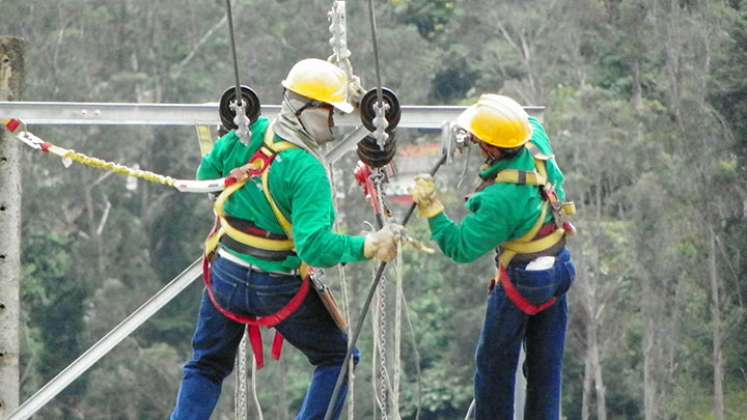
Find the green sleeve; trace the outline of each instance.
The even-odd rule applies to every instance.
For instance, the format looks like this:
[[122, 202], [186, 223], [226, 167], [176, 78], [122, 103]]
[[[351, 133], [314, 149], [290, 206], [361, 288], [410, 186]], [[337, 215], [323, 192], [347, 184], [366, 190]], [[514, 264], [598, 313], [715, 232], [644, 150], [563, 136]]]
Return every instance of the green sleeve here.
[[248, 162], [251, 158], [259, 149], [263, 143], [265, 133], [270, 122], [267, 117], [261, 117], [250, 126], [251, 134], [250, 146], [242, 143], [236, 132], [233, 130], [217, 140], [211, 152], [203, 157], [196, 176], [198, 180], [217, 179], [228, 175], [231, 170]]
[[238, 139], [234, 131], [231, 131], [216, 142], [211, 152], [203, 157], [199, 167], [198, 166], [196, 178], [200, 180], [217, 179], [222, 177], [223, 175], [224, 164], [227, 152], [231, 150], [234, 144]]
[[329, 267], [342, 263], [357, 262], [365, 259], [363, 255], [364, 237], [360, 236], [351, 236], [338, 234], [333, 231], [335, 216], [332, 199], [331, 185], [327, 174], [322, 164], [314, 158], [304, 159], [303, 164], [294, 165], [294, 170], [288, 174], [293, 190], [291, 201], [291, 209], [294, 239], [296, 246], [296, 250], [301, 260], [314, 267]]
[[433, 240], [437, 242], [443, 253], [457, 263], [469, 263], [479, 258], [510, 238], [514, 225], [506, 216], [502, 216], [501, 207], [496, 200], [486, 200], [481, 197], [474, 197], [470, 206], [472, 211], [459, 223], [454, 223], [444, 212], [428, 220]]

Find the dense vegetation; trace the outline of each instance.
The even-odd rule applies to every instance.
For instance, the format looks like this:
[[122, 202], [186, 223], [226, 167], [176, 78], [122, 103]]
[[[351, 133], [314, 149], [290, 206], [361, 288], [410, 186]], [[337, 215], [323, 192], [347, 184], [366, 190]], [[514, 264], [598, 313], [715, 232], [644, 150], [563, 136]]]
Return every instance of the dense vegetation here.
[[[393, 0], [376, 2], [384, 80], [408, 104], [465, 104], [485, 92], [502, 92], [527, 103], [547, 106], [544, 120], [578, 209], [579, 236], [571, 242], [579, 277], [570, 294], [572, 318], [568, 336], [563, 409], [567, 419], [739, 419], [747, 413], [747, 327], [744, 304], [747, 285], [747, 0]], [[28, 397], [200, 254], [201, 241], [211, 223], [208, 199], [142, 183], [132, 192], [122, 179], [81, 167], [63, 168], [58, 161], [24, 151], [22, 325], [22, 399]], [[214, 102], [233, 77], [222, 1], [4, 0], [0, 20], [0, 32], [26, 39], [26, 100], [106, 102]], [[407, 252], [402, 261], [404, 286], [415, 328], [422, 372], [424, 419], [462, 419], [471, 398], [472, 357], [483, 314], [485, 282], [492, 272], [490, 256], [473, 265], [455, 267], [445, 259]], [[166, 417], [173, 404], [183, 362], [187, 359], [201, 286], [196, 283], [45, 408], [38, 418], [153, 419]], [[255, 87], [264, 103], [278, 103], [281, 78], [298, 58], [330, 56], [326, 15], [331, 0], [237, 0], [234, 11], [243, 79]], [[35, 131], [64, 146], [178, 177], [192, 177], [200, 157], [192, 130], [170, 127], [43, 127]], [[291, 418], [301, 401], [309, 370], [302, 356], [288, 348], [281, 364], [272, 363], [258, 375], [266, 418]], [[372, 50], [365, 3], [348, 1], [349, 41], [353, 65], [367, 86], [374, 86]], [[352, 182], [352, 155], [339, 167], [342, 227], [356, 233], [371, 216], [363, 198]], [[365, 360], [356, 376], [356, 418], [372, 418], [370, 330], [361, 341]], [[414, 350], [403, 338], [402, 416], [413, 419], [416, 399]], [[450, 215], [460, 217], [465, 187], [457, 187], [459, 161], [441, 177]], [[345, 268], [355, 314], [371, 277], [371, 264]], [[402, 132], [401, 143], [438, 142], [434, 133]], [[232, 384], [227, 384], [217, 418], [232, 418]], [[427, 234], [423, 222], [415, 222], [411, 229], [422, 237]]]

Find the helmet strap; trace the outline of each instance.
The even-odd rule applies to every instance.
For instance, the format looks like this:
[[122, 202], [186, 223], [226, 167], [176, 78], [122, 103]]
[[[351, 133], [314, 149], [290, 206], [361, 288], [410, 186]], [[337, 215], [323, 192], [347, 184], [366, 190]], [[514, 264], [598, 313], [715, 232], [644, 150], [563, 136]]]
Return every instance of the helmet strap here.
[[483, 153], [486, 157], [486, 163], [493, 164], [504, 157], [502, 150], [499, 148], [488, 144], [482, 141], [478, 141], [478, 144]]

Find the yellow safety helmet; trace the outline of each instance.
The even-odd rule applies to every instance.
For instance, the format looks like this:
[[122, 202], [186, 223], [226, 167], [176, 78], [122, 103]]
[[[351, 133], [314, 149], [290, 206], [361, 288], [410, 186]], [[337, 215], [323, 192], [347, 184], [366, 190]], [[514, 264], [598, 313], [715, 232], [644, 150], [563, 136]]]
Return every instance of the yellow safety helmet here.
[[348, 113], [352, 111], [354, 107], [347, 101], [348, 80], [345, 72], [334, 64], [318, 59], [313, 58], [301, 60], [292, 67], [287, 76], [282, 82], [282, 86], [291, 91], [307, 98], [329, 104], [342, 111]]
[[477, 139], [493, 146], [510, 149], [522, 146], [531, 138], [532, 130], [526, 111], [514, 100], [506, 96], [491, 94], [482, 94], [477, 103], [467, 108], [456, 120], [457, 124], [474, 135]]

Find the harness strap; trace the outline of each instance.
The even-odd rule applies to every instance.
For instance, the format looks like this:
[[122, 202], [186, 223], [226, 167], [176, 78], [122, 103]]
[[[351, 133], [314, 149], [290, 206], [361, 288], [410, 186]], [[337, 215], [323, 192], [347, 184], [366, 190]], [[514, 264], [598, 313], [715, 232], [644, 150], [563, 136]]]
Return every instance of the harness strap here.
[[[212, 231], [205, 243], [205, 254], [210, 255], [217, 249], [220, 239], [224, 234], [239, 242], [255, 248], [273, 251], [292, 251], [295, 246], [290, 235], [285, 239], [274, 239], [246, 233], [236, 228], [229, 223], [224, 208], [230, 196], [243, 187], [251, 179], [261, 175], [264, 180], [269, 173], [269, 169], [278, 153], [297, 147], [290, 143], [279, 144], [274, 142], [274, 132], [271, 127], [266, 130], [263, 145], [247, 164], [233, 170], [229, 178], [234, 181], [218, 196], [214, 205], [214, 212], [217, 219], [216, 224], [217, 230]], [[277, 217], [279, 210], [275, 211], [277, 205], [271, 195], [265, 181], [263, 185], [264, 193]], [[284, 215], [282, 219], [278, 219], [283, 229], [287, 231], [284, 223], [288, 223]]]
[[[550, 251], [560, 245], [569, 231], [565, 225], [572, 227], [569, 222], [560, 221], [564, 203], [560, 203], [553, 186], [548, 179], [545, 161], [554, 158], [542, 153], [537, 146], [529, 141], [525, 146], [535, 159], [536, 170], [531, 172], [512, 169], [503, 170], [496, 175], [496, 183], [506, 183], [536, 186], [540, 187], [542, 194], [543, 202], [539, 216], [530, 230], [520, 238], [501, 244], [501, 250], [498, 256], [498, 271], [495, 277], [491, 282], [491, 287], [497, 283], [501, 284], [508, 298], [524, 313], [531, 316], [541, 312], [552, 306], [558, 300], [555, 296], [540, 305], [534, 305], [522, 296], [510, 279], [507, 268], [516, 255], [529, 254], [539, 254]], [[549, 233], [542, 232], [549, 211], [553, 211], [558, 227]], [[565, 213], [570, 216], [570, 211]]]
[[[205, 242], [203, 265], [203, 278], [210, 301], [217, 310], [228, 319], [247, 326], [250, 342], [259, 368], [264, 367], [264, 354], [260, 327], [271, 328], [276, 326], [292, 315], [303, 303], [308, 293], [310, 286], [309, 267], [304, 264], [300, 266], [301, 278], [301, 285], [298, 291], [284, 307], [274, 314], [262, 317], [237, 314], [221, 306], [214, 294], [212, 286], [211, 269], [212, 258], [224, 234], [229, 238], [248, 246], [273, 252], [292, 251], [296, 248], [292, 238], [292, 226], [280, 211], [269, 190], [268, 183], [269, 170], [276, 156], [283, 151], [297, 147], [289, 143], [278, 144], [274, 142], [274, 131], [269, 127], [266, 132], [263, 145], [247, 164], [232, 171], [227, 182], [228, 187], [220, 194], [214, 206], [216, 221], [212, 230]], [[231, 195], [245, 186], [246, 182], [261, 175], [265, 195], [287, 237], [286, 239], [273, 238], [268, 235], [254, 235], [231, 225], [224, 210], [225, 205]], [[283, 336], [276, 330], [271, 353], [272, 357], [277, 360], [282, 353]]]
[[516, 288], [512, 282], [505, 267], [501, 266], [497, 275], [492, 284], [500, 283], [508, 298], [524, 313], [531, 316], [535, 315], [549, 308], [556, 303], [557, 297], [554, 296], [545, 302], [539, 305], [535, 305], [528, 301]]
[[[260, 327], [271, 328], [276, 326], [284, 321], [292, 315], [303, 303], [309, 291], [310, 285], [310, 280], [308, 275], [302, 277], [302, 281], [299, 290], [284, 307], [274, 314], [262, 317], [258, 317], [246, 315], [240, 315], [222, 307], [217, 300], [212, 287], [211, 266], [210, 258], [203, 258], [203, 277], [209, 298], [214, 307], [223, 315], [227, 318], [235, 322], [247, 325], [251, 345], [257, 361], [258, 368], [264, 367], [264, 355]], [[272, 349], [272, 356], [276, 361], [281, 356], [283, 340], [282, 334], [276, 331]]]
[[512, 169], [507, 169], [499, 172], [496, 176], [496, 183], [508, 183], [526, 185], [543, 186], [547, 184], [547, 180], [546, 177], [534, 171], [523, 171]]

